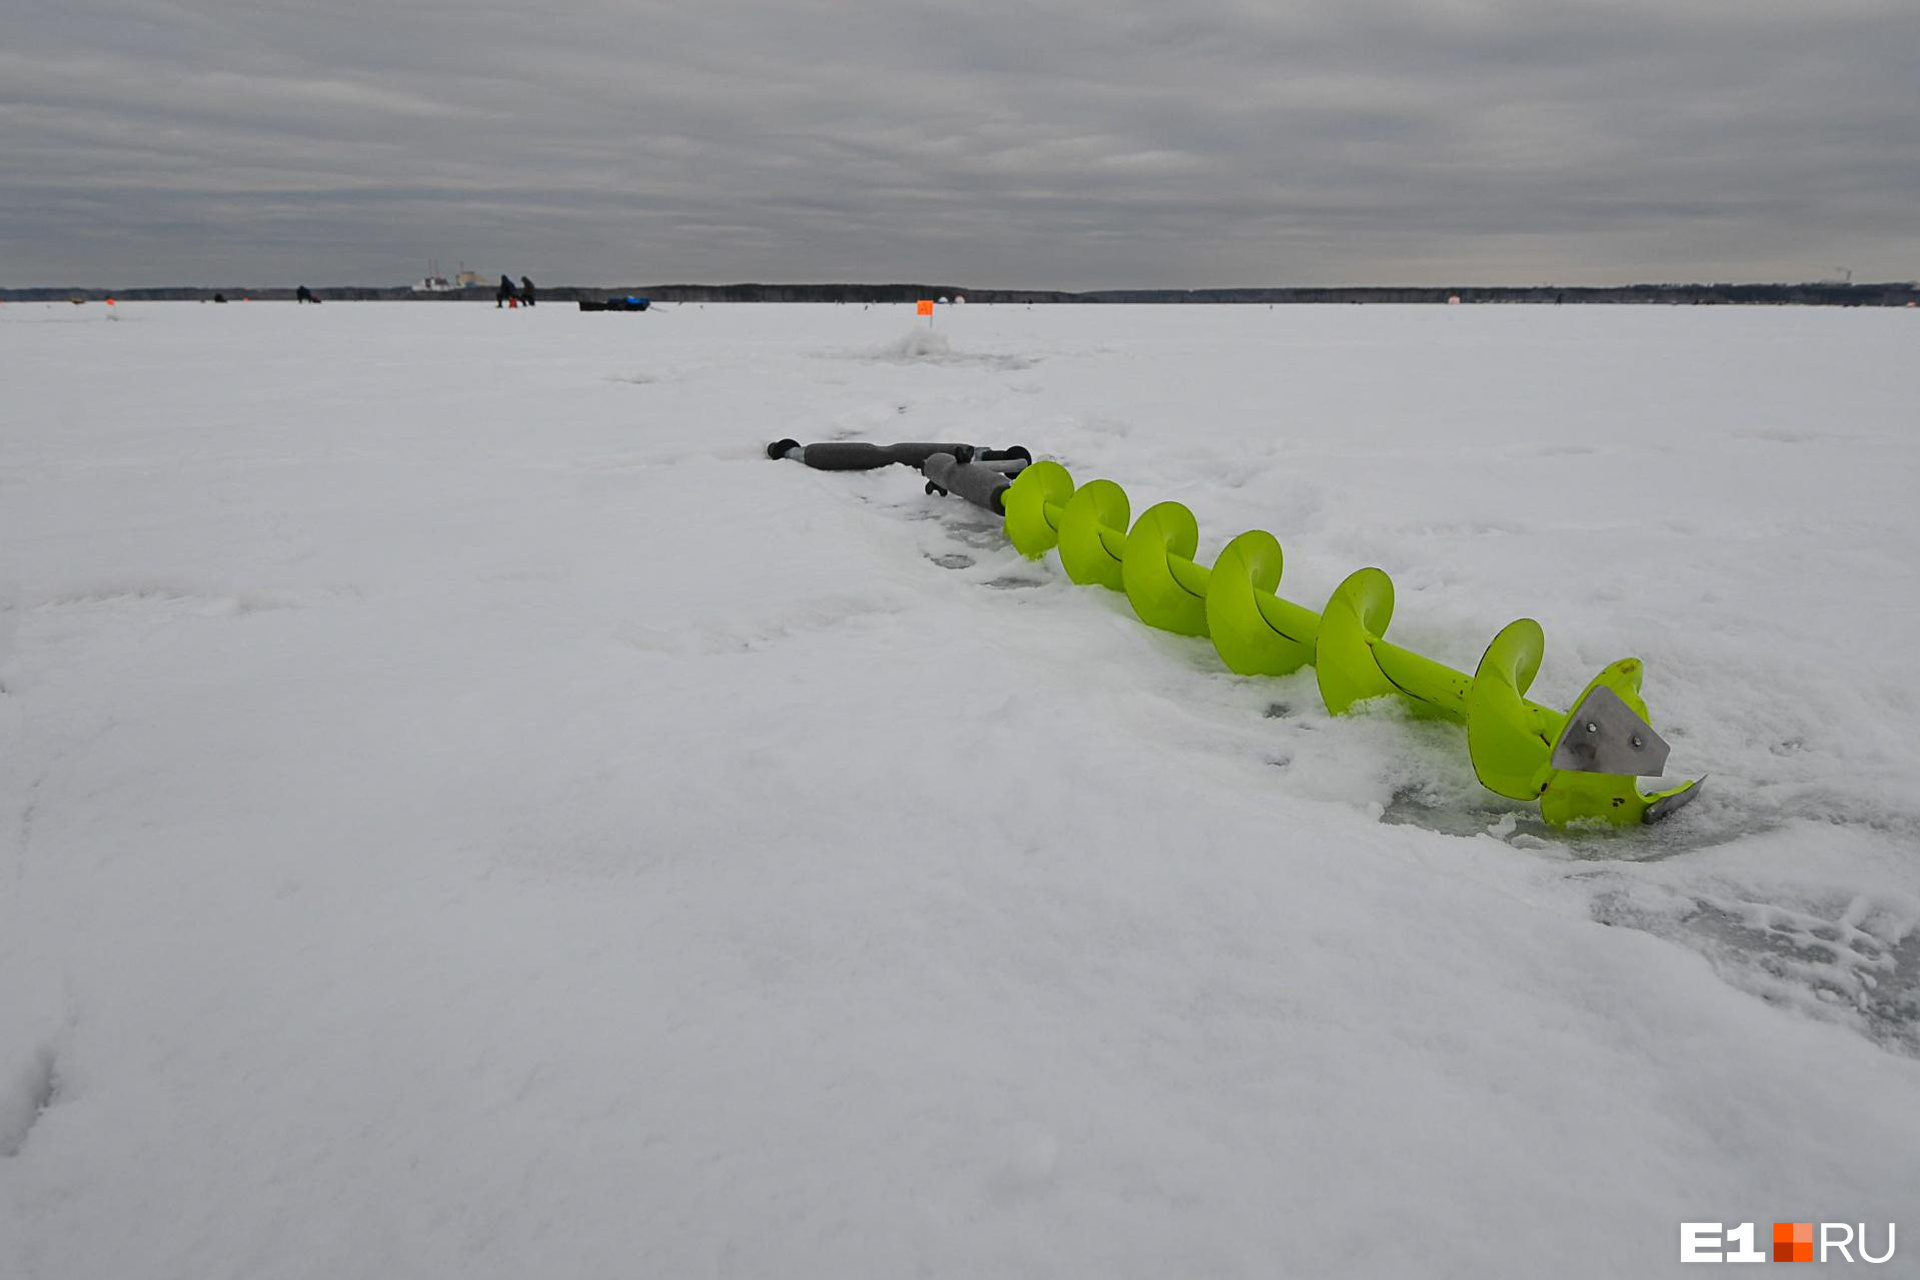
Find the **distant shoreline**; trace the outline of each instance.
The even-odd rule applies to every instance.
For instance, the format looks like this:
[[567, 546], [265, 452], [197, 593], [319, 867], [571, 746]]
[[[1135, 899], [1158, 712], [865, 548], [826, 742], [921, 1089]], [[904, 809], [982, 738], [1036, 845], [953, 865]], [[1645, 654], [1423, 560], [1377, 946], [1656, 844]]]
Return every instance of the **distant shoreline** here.
[[[925, 298], [961, 298], [980, 304], [1286, 304], [1459, 304], [1903, 306], [1920, 305], [1920, 282], [1881, 283], [1717, 284], [1642, 284], [1622, 286], [1495, 286], [1262, 288], [1069, 291], [967, 288], [963, 286], [918, 284], [767, 284], [539, 287], [539, 302], [561, 303], [637, 295], [659, 302], [874, 304], [910, 303]], [[128, 301], [213, 301], [218, 294], [230, 300], [291, 301], [297, 286], [252, 289], [235, 286], [135, 288], [65, 287], [0, 288], [0, 302], [102, 301], [110, 297]], [[478, 285], [448, 292], [416, 293], [407, 286], [342, 286], [313, 288], [318, 299], [344, 301], [493, 302], [494, 285]]]

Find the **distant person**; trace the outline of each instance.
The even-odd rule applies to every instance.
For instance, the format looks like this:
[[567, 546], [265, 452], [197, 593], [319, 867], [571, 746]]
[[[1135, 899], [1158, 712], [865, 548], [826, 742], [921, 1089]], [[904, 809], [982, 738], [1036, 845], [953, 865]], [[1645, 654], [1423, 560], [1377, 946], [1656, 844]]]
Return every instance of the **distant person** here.
[[296, 301], [299, 304], [317, 303], [317, 300], [307, 286], [302, 285], [297, 288]]
[[521, 289], [520, 294], [523, 305], [531, 307], [536, 306], [536, 292], [534, 282], [524, 275], [521, 279]]
[[513, 301], [517, 304], [517, 296], [514, 284], [508, 276], [503, 274], [496, 292], [496, 309], [503, 308], [509, 301]]

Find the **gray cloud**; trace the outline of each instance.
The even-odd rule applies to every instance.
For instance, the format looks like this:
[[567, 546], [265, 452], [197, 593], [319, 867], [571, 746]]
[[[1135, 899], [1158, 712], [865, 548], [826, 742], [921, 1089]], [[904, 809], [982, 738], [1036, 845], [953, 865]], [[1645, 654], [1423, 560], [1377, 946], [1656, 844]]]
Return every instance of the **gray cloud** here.
[[1862, 280], [1920, 276], [1919, 13], [1908, 0], [1754, 0], [1715, 6], [1609, 0], [1546, 6], [1513, 0], [1202, 0], [1176, 7], [1121, 0], [983, 0], [964, 6], [708, 0], [696, 5], [557, 0], [545, 8], [362, 1], [69, 0], [31, 10], [13, 0], [0, 84], [0, 283], [390, 283], [417, 276], [429, 256], [553, 282], [911, 279], [1051, 287], [1812, 278], [1849, 265]]

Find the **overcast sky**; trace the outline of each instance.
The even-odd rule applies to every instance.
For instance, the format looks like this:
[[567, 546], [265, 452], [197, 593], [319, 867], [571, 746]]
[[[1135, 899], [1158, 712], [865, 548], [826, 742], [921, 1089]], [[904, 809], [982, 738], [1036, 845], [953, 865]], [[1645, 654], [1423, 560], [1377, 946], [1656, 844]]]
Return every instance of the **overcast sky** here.
[[422, 275], [429, 259], [558, 284], [858, 280], [1059, 288], [1385, 283], [1615, 283], [1668, 280], [1910, 279], [1920, 275], [1920, 0], [673, 0], [544, 0], [518, 7], [487, 0], [0, 0], [0, 285], [399, 284]]

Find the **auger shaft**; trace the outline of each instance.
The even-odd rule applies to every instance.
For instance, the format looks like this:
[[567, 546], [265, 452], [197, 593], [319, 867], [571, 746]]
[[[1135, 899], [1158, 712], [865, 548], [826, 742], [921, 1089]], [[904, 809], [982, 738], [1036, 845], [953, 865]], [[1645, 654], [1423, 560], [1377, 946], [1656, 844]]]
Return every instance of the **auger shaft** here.
[[[1465, 725], [1473, 677], [1375, 636], [1367, 642], [1385, 677], [1397, 692], [1434, 714]], [[1310, 653], [1316, 646], [1322, 615], [1250, 583], [1253, 599], [1262, 619], [1278, 635]], [[1202, 604], [1209, 596], [1214, 574], [1210, 568], [1190, 558], [1169, 550], [1164, 557], [1172, 582]], [[1096, 530], [1101, 548], [1124, 569], [1128, 531], [1099, 523]], [[1047, 501], [1041, 508], [1048, 523], [1057, 533], [1067, 508]], [[1564, 714], [1530, 701], [1526, 705], [1539, 714], [1564, 720]]]

